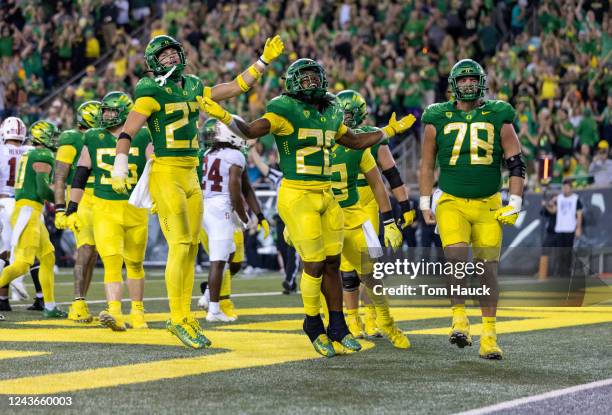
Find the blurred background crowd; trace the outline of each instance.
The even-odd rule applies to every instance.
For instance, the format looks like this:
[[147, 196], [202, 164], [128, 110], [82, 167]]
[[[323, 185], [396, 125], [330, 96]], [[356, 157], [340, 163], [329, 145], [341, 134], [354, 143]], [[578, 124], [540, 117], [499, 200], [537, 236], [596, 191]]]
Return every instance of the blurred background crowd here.
[[[612, 184], [612, 162], [609, 158], [612, 135], [612, 16], [609, 11], [609, 1], [578, 0], [462, 0], [356, 0], [336, 1], [314, 0], [232, 1], [148, 0], [4, 0], [0, 7], [0, 118], [18, 114], [29, 124], [42, 116], [58, 123], [62, 129], [74, 124], [74, 109], [85, 100], [99, 98], [114, 88], [131, 92], [138, 79], [145, 75], [143, 52], [149, 37], [164, 33], [175, 37], [184, 44], [189, 72], [199, 75], [208, 85], [230, 80], [259, 56], [266, 38], [279, 32], [286, 45], [286, 55], [274, 62], [261, 83], [250, 92], [225, 104], [230, 110], [251, 119], [263, 113], [266, 101], [282, 92], [282, 76], [288, 63], [299, 57], [315, 58], [324, 65], [332, 93], [348, 88], [360, 91], [369, 103], [369, 123], [382, 126], [394, 111], [404, 114], [412, 111], [418, 118], [427, 104], [448, 99], [447, 77], [454, 62], [465, 57], [480, 61], [487, 73], [489, 89], [485, 98], [510, 101], [518, 111], [515, 125], [528, 163], [529, 187], [537, 192], [542, 185], [572, 179], [576, 188]], [[272, 137], [264, 137], [255, 149], [273, 166], [277, 158]], [[251, 161], [248, 172], [253, 183], [262, 187], [272, 187]], [[421, 127], [418, 123], [412, 132], [419, 138]]]

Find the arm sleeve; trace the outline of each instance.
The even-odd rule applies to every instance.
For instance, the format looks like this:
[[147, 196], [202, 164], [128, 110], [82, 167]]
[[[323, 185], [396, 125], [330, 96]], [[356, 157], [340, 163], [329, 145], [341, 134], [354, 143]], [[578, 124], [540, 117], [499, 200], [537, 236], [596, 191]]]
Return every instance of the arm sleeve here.
[[61, 145], [58, 150], [56, 156], [56, 160], [64, 163], [71, 164], [74, 162], [77, 153], [77, 149], [72, 145]]
[[36, 192], [39, 197], [44, 200], [53, 201], [54, 199], [54, 194], [49, 185], [49, 173], [36, 173]]
[[155, 98], [148, 96], [138, 97], [133, 107], [133, 110], [144, 116], [148, 117], [154, 112], [160, 111], [161, 107]]
[[292, 124], [284, 117], [272, 112], [267, 112], [261, 117], [266, 119], [271, 123], [270, 132], [275, 135], [282, 136], [286, 136], [291, 134], [294, 132], [294, 128]]
[[363, 153], [361, 158], [359, 168], [360, 166], [360, 172], [365, 174], [374, 168], [377, 167], [376, 162], [374, 158], [371, 153], [370, 149], [368, 147]]

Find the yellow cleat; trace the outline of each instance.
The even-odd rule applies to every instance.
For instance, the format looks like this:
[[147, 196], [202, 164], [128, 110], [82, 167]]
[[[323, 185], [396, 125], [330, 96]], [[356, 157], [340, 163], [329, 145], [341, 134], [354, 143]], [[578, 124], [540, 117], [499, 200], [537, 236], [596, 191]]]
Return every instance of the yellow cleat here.
[[375, 337], [379, 338], [383, 336], [382, 335], [376, 323], [376, 314], [374, 306], [366, 306], [366, 311], [364, 321], [364, 332], [366, 337]]
[[479, 353], [481, 358], [493, 360], [501, 360], [503, 357], [503, 353], [501, 349], [497, 343], [497, 340], [495, 332], [483, 332], [480, 338], [480, 349]]
[[224, 299], [219, 302], [219, 306], [221, 311], [228, 317], [234, 321], [238, 318], [238, 316], [235, 311], [234, 306], [234, 305], [231, 299]]
[[93, 317], [88, 309], [87, 303], [83, 300], [75, 300], [71, 305], [69, 309], [68, 315], [68, 319], [80, 323], [90, 323], [93, 321]]
[[363, 332], [364, 330], [363, 323], [359, 315], [356, 313], [354, 314], [350, 314], [346, 316], [346, 320], [350, 333], [356, 338], [363, 338]]
[[469, 321], [466, 314], [464, 309], [462, 310], [453, 310], [452, 327], [450, 333], [449, 340], [451, 344], [456, 344], [459, 348], [463, 348], [466, 346], [472, 346], [472, 339], [470, 335], [470, 330]]
[[103, 310], [99, 315], [100, 322], [102, 326], [107, 327], [114, 331], [126, 331], [126, 327], [124, 318], [123, 314], [112, 314], [107, 310]]
[[316, 352], [320, 354], [325, 357], [333, 357], [335, 354], [335, 348], [332, 343], [326, 334], [320, 334], [312, 343], [313, 346]]
[[129, 317], [129, 326], [134, 329], [147, 329], [148, 325], [145, 319], [145, 315], [144, 310], [136, 310], [132, 309], [132, 310]]
[[389, 321], [384, 324], [378, 324], [378, 326], [383, 335], [392, 343], [394, 347], [401, 349], [406, 349], [410, 348], [410, 342], [408, 338], [395, 324], [393, 318]]

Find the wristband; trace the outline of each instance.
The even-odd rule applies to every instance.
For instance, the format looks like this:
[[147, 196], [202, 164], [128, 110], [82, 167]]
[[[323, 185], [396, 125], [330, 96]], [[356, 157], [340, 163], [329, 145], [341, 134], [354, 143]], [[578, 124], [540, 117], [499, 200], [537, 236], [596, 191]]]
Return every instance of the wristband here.
[[65, 214], [68, 216], [76, 212], [78, 208], [78, 203], [74, 202], [75, 201], [70, 201], [67, 206]]
[[248, 72], [256, 81], [259, 80], [262, 75], [263, 74], [259, 72], [255, 66], [256, 65], [251, 65], [247, 70]]
[[511, 206], [515, 212], [519, 212], [521, 210], [522, 206], [522, 197], [517, 195], [511, 194], [508, 201], [508, 206]]
[[128, 155], [123, 153], [117, 153], [115, 159], [113, 169], [111, 176], [114, 177], [127, 177], [128, 173]]
[[268, 66], [269, 63], [265, 62], [265, 59], [264, 61], [263, 56], [260, 56], [258, 59], [258, 61], [262, 63], [264, 66]]
[[235, 79], [239, 86], [242, 92], [247, 92], [250, 88], [250, 87], [246, 82], [242, 76], [242, 74], [239, 74]]
[[55, 211], [58, 212], [65, 212], [66, 208], [66, 205], [64, 204], [55, 204]]
[[430, 210], [431, 208], [431, 196], [421, 196], [420, 199], [419, 204], [420, 210]]
[[408, 199], [400, 202], [399, 203], [402, 213], [412, 210], [412, 204], [410, 200]]
[[132, 137], [127, 133], [123, 131], [122, 131], [118, 137], [118, 141], [120, 139], [126, 139], [130, 141], [130, 142], [132, 141]]
[[384, 225], [386, 225], [392, 222], [395, 222], [395, 219], [392, 211], [388, 211], [386, 212], [381, 212], [382, 217]]
[[266, 219], [262, 212], [259, 212], [257, 215], [258, 223], [260, 223]]

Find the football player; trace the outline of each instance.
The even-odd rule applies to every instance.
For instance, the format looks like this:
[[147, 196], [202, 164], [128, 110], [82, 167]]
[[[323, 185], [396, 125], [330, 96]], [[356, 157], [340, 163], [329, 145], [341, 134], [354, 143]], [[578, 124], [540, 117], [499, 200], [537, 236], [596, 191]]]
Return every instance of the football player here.
[[[290, 239], [304, 262], [304, 268], [300, 285], [302, 298], [306, 316], [303, 327], [316, 351], [324, 356], [330, 357], [335, 355], [335, 349], [354, 351], [361, 350], [361, 345], [349, 332], [342, 310], [342, 287], [339, 274], [340, 258], [343, 240], [343, 214], [331, 191], [331, 174], [330, 151], [336, 142], [351, 148], [366, 148], [409, 128], [415, 120], [414, 116], [407, 116], [398, 121], [393, 114], [388, 125], [379, 131], [356, 134], [343, 124], [343, 114], [333, 95], [327, 93], [327, 81], [323, 67], [312, 59], [298, 59], [288, 67], [285, 77], [286, 93], [270, 101], [263, 117], [249, 124], [233, 117], [218, 104], [206, 96], [201, 102], [208, 114], [239, 130], [248, 138], [258, 138], [270, 133], [274, 135], [279, 152], [283, 180], [278, 193], [278, 209]], [[329, 324], [327, 332], [320, 315], [321, 302], [320, 293], [325, 296], [329, 310]]]
[[152, 134], [156, 158], [151, 168], [149, 187], [152, 198], [156, 205], [162, 230], [168, 243], [168, 255], [165, 277], [169, 301], [170, 317], [165, 327], [186, 345], [191, 346], [198, 343], [204, 338], [199, 325], [191, 313], [191, 301], [202, 214], [202, 193], [197, 179], [198, 123], [200, 108], [197, 101], [203, 96], [217, 100], [223, 100], [245, 93], [260, 78], [267, 65], [282, 53], [284, 46], [279, 36], [267, 40], [262, 57], [231, 82], [205, 88], [198, 76], [182, 74], [186, 63], [182, 45], [171, 37], [166, 35], [153, 38], [145, 48], [145, 60], [156, 78], [144, 78], [139, 81], [135, 89], [136, 102], [119, 137], [113, 172], [113, 188], [119, 192], [127, 192], [128, 162], [128, 152], [132, 138], [146, 122]]
[[4, 269], [0, 276], [0, 286], [4, 286], [19, 276], [26, 273], [37, 257], [40, 263], [39, 276], [44, 299], [43, 317], [48, 318], [64, 318], [68, 315], [56, 306], [54, 294], [54, 267], [55, 263], [54, 248], [50, 241], [49, 234], [42, 218], [42, 213], [45, 201], [54, 201], [54, 195], [50, 183], [54, 162], [54, 154], [58, 132], [57, 127], [53, 123], [46, 121], [37, 121], [30, 127], [30, 134], [34, 148], [21, 156], [17, 169], [15, 183], [15, 208], [10, 219], [12, 230], [11, 244], [12, 248], [11, 257], [11, 264]]
[[[123, 287], [122, 270], [124, 263], [127, 271], [127, 284], [130, 297], [132, 301], [128, 324], [135, 329], [147, 328], [143, 307], [144, 274], [143, 266], [148, 232], [148, 210], [128, 204], [129, 194], [119, 194], [113, 191], [111, 184], [111, 172], [115, 154], [116, 141], [133, 103], [130, 97], [124, 92], [112, 91], [105, 95], [101, 102], [96, 123], [98, 127], [90, 129], [84, 134], [84, 141], [72, 183], [69, 203], [66, 209], [66, 220], [79, 231], [81, 227], [81, 216], [77, 213], [90, 175], [94, 177], [92, 211], [94, 241], [104, 266], [104, 282], [108, 308], [98, 315], [102, 325], [114, 331], [125, 331], [127, 326], [121, 308], [121, 302]], [[144, 169], [147, 159], [151, 157], [153, 151], [150, 134], [147, 128], [142, 128], [133, 139], [128, 160], [129, 172], [128, 180], [130, 184], [136, 184]]]
[[[387, 180], [394, 196], [398, 201], [402, 212], [402, 216], [399, 221], [400, 226], [404, 229], [414, 221], [415, 211], [410, 204], [408, 191], [402, 180], [389, 147], [386, 139], [370, 148], [371, 155]], [[362, 95], [352, 90], [345, 90], [337, 93], [337, 98], [344, 111], [344, 124], [358, 132], [369, 131], [376, 131], [377, 127], [362, 125], [368, 115], [366, 102]], [[357, 181], [360, 203], [377, 235], [379, 232], [379, 207], [372, 188], [363, 174], [359, 173]], [[364, 331], [366, 335], [373, 337], [379, 336], [379, 331], [376, 325], [376, 308], [369, 298], [367, 292], [363, 292], [363, 297], [366, 307]], [[345, 292], [345, 303], [354, 305], [354, 310], [348, 309], [349, 328], [353, 327], [356, 329], [362, 325], [358, 312], [358, 302], [359, 290], [354, 290], [349, 294]]]
[[379, 284], [372, 276], [373, 269], [368, 249], [376, 247], [368, 241], [368, 237], [378, 245], [378, 233], [374, 231], [367, 215], [360, 205], [357, 183], [358, 174], [362, 173], [371, 187], [383, 218], [385, 245], [397, 250], [402, 244], [402, 235], [396, 224], [388, 195], [375, 161], [369, 149], [351, 150], [337, 143], [332, 150], [332, 190], [337, 201], [343, 210], [344, 222], [344, 238], [341, 257], [340, 271], [344, 293], [348, 324], [352, 334], [357, 337], [361, 335], [360, 327], [357, 323], [358, 313], [359, 288], [362, 281], [376, 309], [378, 327], [395, 347], [405, 349], [410, 347], [409, 340], [395, 324], [390, 312], [386, 296], [374, 294], [373, 287]]
[[[29, 145], [25, 145], [27, 133], [26, 125], [19, 117], [7, 117], [0, 126], [0, 139], [3, 144], [0, 148], [0, 219], [2, 247], [0, 257], [0, 271], [8, 263], [11, 247], [11, 231], [10, 218], [15, 207], [14, 188], [17, 166], [22, 155], [33, 148]], [[30, 268], [36, 291], [35, 303], [27, 309], [42, 311], [43, 307], [42, 293], [38, 276], [38, 263]], [[28, 299], [27, 291], [23, 283], [24, 276], [20, 276], [11, 282], [13, 300]], [[8, 287], [1, 287], [0, 292], [0, 311], [12, 311], [8, 299]]]
[[[507, 102], [483, 99], [487, 87], [485, 71], [478, 63], [467, 58], [454, 64], [448, 79], [454, 99], [448, 102], [432, 104], [423, 112], [422, 121], [425, 126], [420, 179], [420, 207], [428, 225], [437, 222], [446, 258], [451, 261], [468, 261], [468, 245], [472, 246], [474, 260], [482, 262], [485, 272], [479, 278], [480, 284], [490, 288], [492, 295], [480, 298], [483, 326], [480, 341], [480, 356], [489, 359], [502, 359], [502, 351], [497, 343], [495, 320], [498, 295], [497, 270], [502, 239], [502, 225], [514, 225], [521, 209], [525, 170], [519, 142], [513, 126], [516, 111]], [[451, 298], [452, 308], [452, 326], [449, 341], [461, 348], [472, 345], [464, 298], [455, 295]], [[501, 168], [504, 160], [510, 173], [508, 206], [503, 206], [499, 191], [501, 183]], [[440, 169], [439, 186], [443, 193], [437, 203], [435, 218], [430, 207], [436, 161]], [[453, 285], [459, 285], [467, 279], [457, 280], [451, 278]]]
[[[93, 233], [92, 211], [93, 203], [93, 185], [94, 175], [88, 179], [77, 213], [80, 225], [78, 230], [74, 229], [77, 248], [74, 270], [74, 300], [68, 311], [68, 319], [78, 322], [85, 323], [91, 322], [93, 318], [88, 308], [85, 297], [89, 287], [97, 258]], [[77, 128], [64, 131], [60, 134], [58, 150], [55, 163], [54, 188], [56, 213], [55, 224], [58, 229], [66, 229], [68, 225], [65, 213], [67, 183], [71, 185], [84, 142], [84, 134], [87, 130], [96, 126], [100, 105], [100, 101], [86, 101], [77, 108]]]

